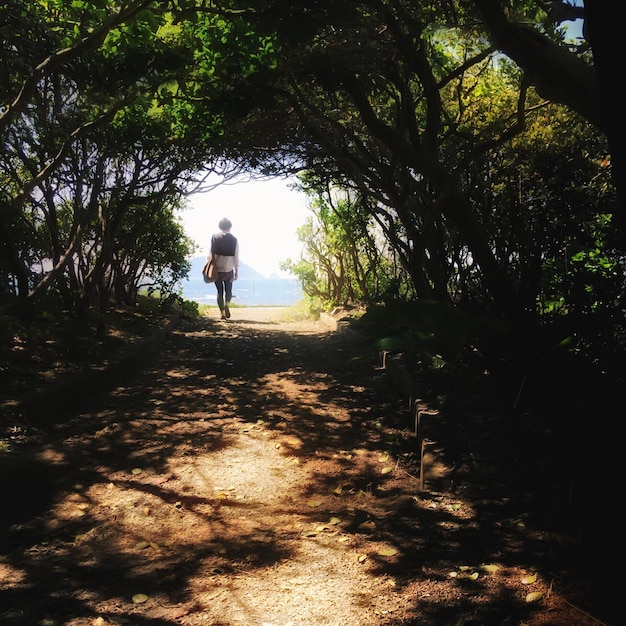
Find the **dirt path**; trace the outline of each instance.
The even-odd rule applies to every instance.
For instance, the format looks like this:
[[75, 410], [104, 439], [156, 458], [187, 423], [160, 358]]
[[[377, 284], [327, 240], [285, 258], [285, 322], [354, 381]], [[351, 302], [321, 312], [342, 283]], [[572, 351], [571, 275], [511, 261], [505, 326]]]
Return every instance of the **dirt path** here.
[[54, 438], [37, 453], [34, 461], [14, 468], [2, 525], [0, 564], [0, 624], [52, 626], [99, 626], [103, 624], [217, 626], [349, 626], [521, 624], [554, 626], [600, 624], [555, 594], [553, 574], [535, 570], [531, 549], [510, 518], [484, 525], [470, 503], [453, 493], [419, 492], [415, 443], [406, 423], [406, 407], [374, 354], [356, 360], [348, 343], [319, 322], [287, 320], [283, 309], [234, 309], [232, 320], [185, 321], [165, 342], [154, 365], [114, 392], [98, 398], [94, 409], [59, 427]]

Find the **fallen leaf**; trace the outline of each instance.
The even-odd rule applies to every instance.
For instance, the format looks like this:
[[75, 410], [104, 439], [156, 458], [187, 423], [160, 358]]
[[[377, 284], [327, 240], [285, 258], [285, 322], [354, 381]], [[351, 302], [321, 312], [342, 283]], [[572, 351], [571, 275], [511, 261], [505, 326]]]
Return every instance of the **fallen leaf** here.
[[137, 475], [142, 473], [143, 472], [142, 468], [136, 467], [134, 468], [133, 468], [131, 472], [133, 475]]
[[537, 602], [538, 601], [542, 598], [543, 594], [542, 592], [532, 592], [526, 595], [526, 602], [529, 603]]
[[307, 504], [310, 508], [314, 508], [318, 507], [322, 504], [322, 500], [309, 500], [307, 503]]
[[492, 573], [493, 573], [499, 570], [499, 569], [498, 565], [492, 564], [484, 564], [486, 565], [481, 565], [480, 569], [487, 572]]
[[363, 563], [367, 558], [367, 556], [366, 554], [362, 554], [358, 556], [358, 561], [359, 563]]
[[532, 584], [536, 582], [538, 577], [537, 573], [534, 573], [534, 574], [522, 577], [521, 581], [523, 585], [524, 584]]
[[388, 474], [392, 472], [393, 471], [393, 467], [391, 466], [385, 466], [381, 471], [382, 474]]
[[149, 598], [149, 596], [143, 593], [137, 593], [132, 596], [132, 599], [133, 603], [137, 604], [141, 604], [146, 602]]
[[393, 556], [397, 554], [397, 550], [394, 548], [381, 548], [377, 553], [382, 556]]
[[479, 574], [478, 572], [474, 572], [467, 577], [471, 580], [476, 580], [479, 578]]

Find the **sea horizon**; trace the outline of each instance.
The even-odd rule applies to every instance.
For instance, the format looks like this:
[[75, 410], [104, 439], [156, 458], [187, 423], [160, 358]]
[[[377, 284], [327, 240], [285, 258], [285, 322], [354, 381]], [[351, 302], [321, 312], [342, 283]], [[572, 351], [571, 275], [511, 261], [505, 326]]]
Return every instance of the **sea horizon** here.
[[[266, 277], [250, 266], [242, 262], [240, 265], [239, 278], [233, 282], [233, 295], [232, 304], [236, 306], [293, 306], [305, 297], [298, 278]], [[191, 260], [191, 270], [187, 279], [181, 282], [183, 299], [197, 302], [199, 304], [217, 306], [217, 292], [214, 284], [204, 282], [201, 271], [207, 257], [196, 257]]]
[[[233, 293], [232, 304], [236, 306], [293, 306], [305, 297], [298, 279], [280, 278], [266, 278], [240, 278], [233, 282]], [[202, 278], [195, 277], [182, 282], [182, 295], [184, 299], [197, 302], [199, 304], [217, 306], [217, 291], [214, 284], [204, 282]]]

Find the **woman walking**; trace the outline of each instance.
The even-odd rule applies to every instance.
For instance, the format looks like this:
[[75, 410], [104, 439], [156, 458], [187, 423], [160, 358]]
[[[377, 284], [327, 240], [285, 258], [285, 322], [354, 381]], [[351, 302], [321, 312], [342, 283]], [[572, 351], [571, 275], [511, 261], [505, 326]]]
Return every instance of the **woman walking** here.
[[227, 319], [231, 316], [229, 306], [232, 296], [233, 281], [238, 279], [239, 257], [239, 246], [237, 238], [231, 234], [232, 222], [225, 217], [220, 220], [218, 226], [221, 231], [212, 235], [209, 259], [212, 258], [218, 273], [215, 283], [217, 290], [217, 301], [221, 314], [221, 319]]

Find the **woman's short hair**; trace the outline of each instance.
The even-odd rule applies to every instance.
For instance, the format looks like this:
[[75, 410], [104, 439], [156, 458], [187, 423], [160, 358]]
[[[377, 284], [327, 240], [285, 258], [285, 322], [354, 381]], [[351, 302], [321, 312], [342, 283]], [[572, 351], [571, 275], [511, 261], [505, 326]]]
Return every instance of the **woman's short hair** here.
[[231, 227], [232, 229], [232, 224], [230, 220], [228, 218], [224, 217], [219, 221], [218, 226], [221, 230], [225, 231], [230, 229]]

